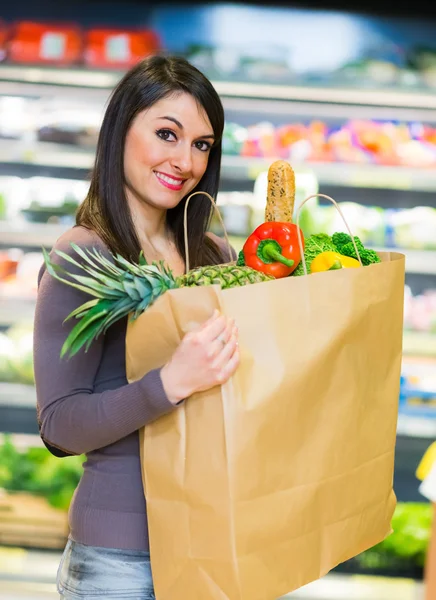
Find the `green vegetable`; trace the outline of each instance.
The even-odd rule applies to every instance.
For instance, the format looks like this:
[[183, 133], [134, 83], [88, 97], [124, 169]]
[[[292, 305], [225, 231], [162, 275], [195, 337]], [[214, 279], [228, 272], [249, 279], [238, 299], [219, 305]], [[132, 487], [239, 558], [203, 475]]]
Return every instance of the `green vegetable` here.
[[411, 566], [424, 567], [431, 532], [432, 516], [432, 506], [428, 503], [398, 503], [392, 522], [393, 533], [382, 542], [356, 557], [358, 563], [364, 567], [374, 569], [382, 569], [387, 567], [401, 564]]
[[45, 497], [52, 506], [66, 510], [79, 481], [83, 470], [82, 465], [85, 457], [77, 456], [70, 457], [60, 460], [50, 454], [46, 448], [29, 448], [23, 451], [19, 451], [12, 442], [10, 436], [6, 435], [4, 443], [0, 445], [0, 488], [13, 492], [26, 492], [36, 495]]
[[239, 266], [246, 266], [244, 254], [243, 250], [241, 250], [238, 255], [238, 257], [236, 265]]
[[[351, 237], [346, 233], [341, 232], [333, 233], [332, 240], [339, 253], [352, 258], [358, 259]], [[381, 262], [379, 256], [374, 250], [366, 249], [359, 238], [360, 237], [354, 236], [354, 239], [356, 243], [362, 263], [365, 266], [372, 264]]]
[[[305, 241], [305, 246], [304, 255], [308, 272], [310, 274], [310, 266], [313, 259], [324, 251], [337, 251], [337, 249], [333, 242], [331, 237], [326, 234], [314, 234]], [[299, 276], [304, 275], [303, 261], [301, 261], [296, 270], [292, 274], [291, 276]]]

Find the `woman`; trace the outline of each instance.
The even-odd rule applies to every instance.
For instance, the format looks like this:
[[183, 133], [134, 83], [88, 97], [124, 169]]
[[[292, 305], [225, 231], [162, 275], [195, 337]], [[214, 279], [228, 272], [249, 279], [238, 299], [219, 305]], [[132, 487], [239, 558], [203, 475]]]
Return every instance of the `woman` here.
[[[138, 429], [174, 409], [192, 394], [226, 382], [236, 370], [239, 360], [235, 323], [216, 313], [198, 330], [186, 335], [169, 362], [137, 382], [128, 384], [126, 379], [125, 350], [126, 319], [113, 325], [104, 336], [95, 341], [86, 355], [83, 351], [68, 360], [59, 360], [61, 347], [72, 326], [62, 322], [69, 313], [89, 298], [80, 292], [58, 282], [42, 269], [36, 310], [34, 354], [39, 424], [44, 442], [55, 454], [86, 454], [84, 473], [74, 496], [69, 516], [71, 534], [58, 572], [58, 591], [65, 600], [96, 598], [154, 598], [149, 556], [146, 509], [140, 469]], [[194, 191], [203, 189], [215, 198], [218, 187], [224, 117], [222, 105], [211, 83], [195, 68], [181, 58], [152, 57], [140, 63], [126, 74], [113, 93], [102, 124], [89, 193], [77, 214], [77, 224], [57, 241], [55, 248], [71, 254], [71, 241], [83, 247], [97, 247], [105, 254], [116, 252], [131, 260], [137, 260], [141, 249], [148, 261], [164, 260], [178, 276], [185, 271], [183, 211], [187, 196]], [[199, 194], [189, 204], [190, 265], [216, 264], [228, 259], [220, 239], [206, 233], [211, 213], [210, 200]], [[52, 260], [61, 260], [53, 253]]]

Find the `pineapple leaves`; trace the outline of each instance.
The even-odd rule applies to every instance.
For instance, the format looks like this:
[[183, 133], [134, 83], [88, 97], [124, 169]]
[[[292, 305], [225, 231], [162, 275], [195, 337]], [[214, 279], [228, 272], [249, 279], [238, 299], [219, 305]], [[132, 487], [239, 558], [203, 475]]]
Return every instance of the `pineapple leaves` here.
[[142, 250], [141, 251], [139, 256], [139, 260], [138, 262], [140, 266], [144, 266], [148, 265], [148, 263], [146, 259]]
[[102, 320], [108, 313], [113, 306], [113, 302], [109, 300], [100, 300], [97, 304], [88, 310], [86, 314], [73, 328], [67, 338], [61, 350], [61, 358], [68, 352], [72, 357], [89, 339], [93, 340], [95, 336], [95, 332], [99, 329]]
[[97, 298], [89, 301], [83, 304], [69, 314], [64, 321], [64, 323], [71, 319], [76, 317], [79, 318], [85, 314], [88, 310], [94, 306], [101, 300]]
[[92, 295], [98, 298], [103, 298], [104, 296], [102, 294], [82, 285], [79, 285], [60, 276], [58, 273], [64, 273], [71, 277], [76, 278], [75, 274], [71, 274], [62, 267], [53, 263], [50, 259], [48, 254], [44, 248], [42, 250], [47, 271], [52, 277], [59, 281], [77, 289], [90, 295]]
[[171, 270], [163, 261], [148, 263], [142, 251], [137, 263], [130, 262], [120, 255], [111, 254], [109, 259], [97, 248], [81, 248], [72, 242], [71, 246], [81, 261], [60, 250], [55, 249], [54, 252], [67, 263], [73, 265], [74, 269], [70, 273], [65, 267], [53, 262], [45, 249], [42, 250], [47, 271], [52, 277], [94, 298], [80, 305], [67, 316], [64, 323], [74, 318], [78, 320], [66, 339], [61, 351], [61, 358], [66, 355], [73, 356], [84, 346], [86, 352], [95, 339], [117, 321], [130, 314], [135, 319], [169, 289], [179, 287], [180, 282], [176, 280]]

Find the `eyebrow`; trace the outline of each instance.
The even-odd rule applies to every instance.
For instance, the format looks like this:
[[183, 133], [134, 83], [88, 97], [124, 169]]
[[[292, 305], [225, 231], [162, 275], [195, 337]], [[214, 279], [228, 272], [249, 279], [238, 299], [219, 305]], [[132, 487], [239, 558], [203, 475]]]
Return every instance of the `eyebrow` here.
[[[179, 121], [175, 118], [171, 116], [163, 116], [157, 118], [160, 119], [168, 120], [174, 123], [179, 129], [183, 130], [184, 128], [181, 122]], [[215, 139], [215, 135], [213, 134], [208, 134], [199, 136], [198, 137], [202, 139], [206, 138]]]

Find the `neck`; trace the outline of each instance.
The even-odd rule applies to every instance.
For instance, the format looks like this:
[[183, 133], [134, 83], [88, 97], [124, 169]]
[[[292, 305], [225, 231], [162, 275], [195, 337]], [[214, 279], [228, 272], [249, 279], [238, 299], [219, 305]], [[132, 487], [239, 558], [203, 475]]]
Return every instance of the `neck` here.
[[147, 242], [151, 243], [155, 240], [161, 240], [168, 237], [166, 222], [167, 211], [153, 207], [138, 199], [130, 190], [126, 190], [126, 195], [132, 218], [137, 235], [142, 247]]

